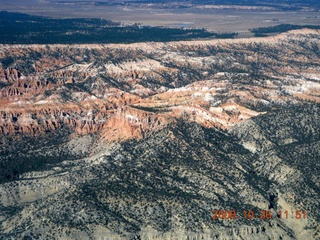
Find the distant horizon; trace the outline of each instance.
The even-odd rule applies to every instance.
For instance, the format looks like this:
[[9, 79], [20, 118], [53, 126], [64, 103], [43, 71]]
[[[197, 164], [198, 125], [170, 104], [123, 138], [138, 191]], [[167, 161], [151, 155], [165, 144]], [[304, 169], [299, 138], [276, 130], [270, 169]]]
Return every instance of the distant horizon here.
[[[319, 2], [314, 0], [305, 1], [297, 0], [287, 1], [283, 0], [275, 1], [267, 1], [263, 2], [254, 0], [246, 1], [242, 0], [238, 1], [231, 0], [227, 1], [223, 0], [209, 1], [204, 0], [198, 1], [186, 1], [180, 0], [173, 2], [148, 0], [140, 1], [102, 0], [94, 1], [72, 0], [33, 0], [29, 1], [15, 0], [4, 0], [0, 2], [0, 10], [12, 12], [26, 13], [31, 15], [62, 19], [67, 18], [97, 18], [130, 24], [136, 23], [151, 26], [177, 27], [182, 26], [193, 28], [202, 28], [219, 33], [224, 33], [237, 32], [240, 37], [251, 37], [250, 29], [265, 27], [271, 27], [283, 24], [300, 25], [319, 25], [320, 21]], [[225, 7], [219, 6], [225, 3]]]

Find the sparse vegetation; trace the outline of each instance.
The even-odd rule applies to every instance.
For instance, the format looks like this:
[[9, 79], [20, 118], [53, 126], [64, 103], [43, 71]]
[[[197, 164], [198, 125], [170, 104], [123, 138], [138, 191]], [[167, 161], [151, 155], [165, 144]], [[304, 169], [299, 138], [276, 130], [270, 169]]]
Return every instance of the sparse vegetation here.
[[[244, 41], [233, 40], [220, 43], [178, 43], [154, 44], [136, 44], [128, 46], [27, 46], [3, 47], [1, 54], [12, 56], [13, 62], [3, 59], [10, 68], [1, 71], [2, 103], [0, 129], [4, 132], [0, 137], [0, 227], [0, 239], [22, 239], [93, 238], [97, 234], [110, 234], [110, 238], [138, 239], [145, 235], [155, 239], [163, 238], [167, 234], [178, 235], [183, 231], [189, 239], [238, 238], [260, 238], [269, 236], [294, 238], [296, 233], [305, 232], [307, 228], [316, 234], [315, 227], [320, 220], [318, 211], [320, 188], [317, 162], [320, 157], [320, 111], [318, 93], [319, 58], [318, 54], [319, 34], [291, 34], [270, 43], [259, 39]], [[306, 224], [293, 227], [276, 217], [268, 222], [261, 219], [238, 218], [233, 221], [212, 219], [212, 209], [235, 210], [240, 214], [244, 211], [258, 212], [280, 206], [285, 201], [290, 208], [308, 210]], [[282, 199], [276, 202], [271, 199], [277, 193]]]

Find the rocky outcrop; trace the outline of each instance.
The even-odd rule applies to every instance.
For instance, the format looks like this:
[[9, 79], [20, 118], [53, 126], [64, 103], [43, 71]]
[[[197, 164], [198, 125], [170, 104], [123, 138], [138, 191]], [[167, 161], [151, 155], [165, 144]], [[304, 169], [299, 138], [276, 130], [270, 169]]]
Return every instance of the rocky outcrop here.
[[[319, 194], [318, 170], [320, 125], [319, 110], [320, 91], [319, 54], [320, 33], [316, 31], [302, 30], [265, 38], [182, 42], [97, 45], [29, 45], [1, 46], [0, 57], [12, 56], [13, 62], [0, 73], [0, 238], [10, 239], [204, 239], [319, 239]], [[224, 210], [237, 210], [237, 219], [212, 219], [213, 209]], [[257, 217], [252, 219], [243, 216], [243, 211], [253, 211]], [[260, 211], [271, 211], [272, 219], [260, 217]], [[306, 211], [306, 217], [300, 216], [298, 211]], [[278, 215], [283, 210], [283, 219]], [[284, 218], [286, 209], [289, 216]]]
[[22, 77], [21, 73], [17, 70], [12, 68], [4, 69], [3, 70], [0, 66], [0, 81], [6, 83], [12, 83], [16, 81]]
[[[319, 103], [320, 79], [318, 66], [320, 62], [317, 53], [313, 50], [319, 48], [319, 32], [315, 30], [300, 30], [264, 38], [195, 41], [183, 42], [94, 45], [28, 45], [2, 46], [1, 57], [11, 56], [13, 60], [9, 67], [0, 69], [0, 79], [1, 85], [0, 96], [2, 119], [0, 123], [0, 132], [4, 134], [39, 134], [67, 127], [79, 134], [99, 133], [104, 139], [123, 140], [133, 137], [143, 137], [146, 133], [163, 127], [178, 118], [184, 117], [188, 121], [193, 121], [209, 128], [229, 129], [236, 124], [253, 117], [281, 107], [308, 102]], [[119, 130], [124, 126], [124, 131]]]
[[[40, 154], [55, 158], [53, 149], [65, 148], [67, 152], [79, 153], [80, 149], [86, 152], [87, 156], [74, 158], [70, 155], [61, 162], [52, 163], [40, 171], [31, 171], [20, 173], [19, 180], [0, 183], [0, 202], [1, 218], [0, 235], [6, 238], [13, 236], [20, 238], [35, 236], [40, 239], [88, 238], [97, 239], [200, 239], [204, 238], [213, 239], [318, 239], [319, 213], [311, 209], [319, 207], [317, 188], [318, 181], [315, 161], [319, 157], [318, 144], [289, 144], [284, 152], [283, 146], [275, 145], [253, 154], [237, 143], [237, 133], [241, 132], [246, 140], [258, 134], [267, 139], [284, 138], [288, 128], [282, 124], [287, 120], [303, 128], [306, 120], [312, 118], [319, 110], [309, 107], [295, 118], [293, 108], [277, 112], [277, 118], [272, 114], [267, 114], [254, 118], [262, 129], [258, 132], [239, 124], [229, 133], [203, 127], [196, 123], [188, 123], [183, 117], [175, 123], [151, 134], [120, 143], [107, 144], [92, 134], [62, 141], [54, 144], [55, 148], [48, 148], [51, 144], [40, 144], [38, 148], [31, 151], [25, 151], [24, 146], [18, 146], [17, 158], [27, 157], [33, 165], [44, 160], [40, 157], [36, 163], [34, 161]], [[119, 119], [110, 121], [110, 129], [114, 129], [113, 124], [123, 126], [115, 135], [121, 137], [128, 132], [132, 133], [127, 139], [133, 135], [137, 136], [144, 131], [128, 126], [144, 126], [144, 122], [157, 120], [157, 114], [136, 110], [128, 116], [130, 109], [117, 112]], [[237, 219], [212, 219], [213, 209], [224, 210], [236, 210]], [[244, 211], [251, 211], [256, 215], [252, 220], [244, 216]], [[273, 216], [269, 219], [261, 217], [261, 211], [269, 211]], [[297, 211], [307, 211], [307, 217], [296, 218]], [[304, 137], [298, 128], [291, 128], [296, 137]], [[315, 142], [319, 135], [314, 131], [311, 141]], [[9, 147], [6, 153], [12, 157], [13, 153]], [[261, 144], [263, 138], [254, 138]], [[270, 125], [270, 132], [263, 126]], [[304, 160], [299, 159], [300, 154], [304, 155]], [[277, 214], [282, 210], [282, 218]], [[159, 124], [154, 121], [155, 129]], [[310, 126], [319, 125], [319, 121]], [[62, 139], [51, 135], [56, 140]], [[288, 219], [284, 211], [288, 211]], [[138, 117], [146, 121], [133, 118]], [[307, 151], [300, 150], [307, 147]]]

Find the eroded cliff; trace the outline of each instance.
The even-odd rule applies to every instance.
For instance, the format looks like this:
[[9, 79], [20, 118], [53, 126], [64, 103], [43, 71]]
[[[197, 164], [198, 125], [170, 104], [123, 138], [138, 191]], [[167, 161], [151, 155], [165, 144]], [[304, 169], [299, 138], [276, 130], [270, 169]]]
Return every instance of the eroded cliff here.
[[[319, 239], [319, 193], [318, 164], [319, 154], [320, 35], [318, 31], [305, 29], [265, 38], [179, 42], [96, 45], [1, 45], [0, 50], [0, 183], [0, 236], [5, 238], [74, 239], [86, 238], [99, 239]], [[273, 215], [272, 219], [248, 218], [212, 220], [213, 209], [258, 212], [269, 209]], [[277, 214], [281, 211], [307, 211], [307, 218], [280, 218]]]

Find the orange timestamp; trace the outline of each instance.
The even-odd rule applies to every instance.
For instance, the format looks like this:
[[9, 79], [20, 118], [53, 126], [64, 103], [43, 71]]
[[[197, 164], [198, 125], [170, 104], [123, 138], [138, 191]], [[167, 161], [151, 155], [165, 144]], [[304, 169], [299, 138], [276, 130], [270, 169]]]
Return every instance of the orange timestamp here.
[[266, 220], [271, 219], [275, 217], [282, 219], [286, 219], [290, 218], [295, 219], [305, 219], [307, 218], [307, 214], [305, 210], [297, 210], [293, 211], [281, 210], [276, 213], [278, 214], [273, 214], [276, 216], [273, 216], [272, 212], [269, 210], [260, 210], [260, 212], [255, 212], [252, 210], [245, 210], [241, 212], [237, 212], [236, 210], [213, 210], [212, 213], [213, 214], [212, 218], [213, 220], [232, 219], [230, 220], [242, 218], [251, 220], [252, 219], [262, 219]]

